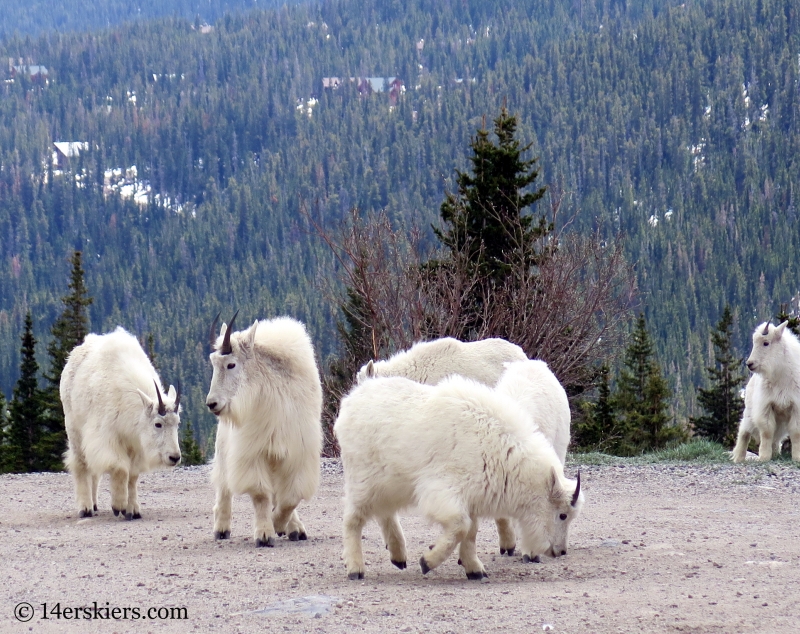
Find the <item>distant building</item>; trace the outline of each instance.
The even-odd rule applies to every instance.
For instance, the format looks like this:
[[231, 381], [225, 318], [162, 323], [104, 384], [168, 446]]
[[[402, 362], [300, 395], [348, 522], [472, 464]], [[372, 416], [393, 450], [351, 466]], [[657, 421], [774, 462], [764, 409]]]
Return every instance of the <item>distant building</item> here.
[[322, 80], [323, 89], [336, 90], [342, 86], [346, 80], [355, 84], [360, 95], [364, 96], [368, 96], [374, 93], [388, 93], [390, 101], [395, 106], [400, 95], [405, 92], [404, 82], [398, 77], [351, 77], [347, 78], [333, 77], [323, 77]]
[[9, 71], [12, 78], [19, 76], [28, 76], [34, 81], [43, 83], [47, 83], [49, 76], [49, 71], [44, 65], [24, 64], [22, 62], [22, 58], [19, 58], [19, 63], [15, 65], [13, 63], [13, 58], [9, 58]]
[[55, 149], [53, 153], [53, 166], [62, 170], [68, 167], [71, 159], [79, 157], [81, 152], [88, 151], [89, 147], [88, 142], [54, 142], [53, 145]]

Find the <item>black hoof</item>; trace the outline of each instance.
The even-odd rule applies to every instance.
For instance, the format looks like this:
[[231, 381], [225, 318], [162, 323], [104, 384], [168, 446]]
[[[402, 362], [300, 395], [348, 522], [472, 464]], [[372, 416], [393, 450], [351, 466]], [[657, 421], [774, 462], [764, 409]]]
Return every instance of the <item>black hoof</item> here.
[[288, 536], [290, 541], [298, 541], [299, 539], [299, 531], [291, 531]]
[[112, 507], [112, 509], [114, 516], [118, 516], [119, 515], [121, 511], [119, 509]]
[[93, 515], [92, 511], [87, 509], [82, 509], [79, 513], [79, 517], [82, 518], [88, 517], [92, 517]]
[[522, 559], [523, 563], [541, 563], [541, 560], [539, 555], [535, 556], [536, 557], [530, 558], [528, 554], [524, 555]]
[[500, 550], [500, 554], [510, 556], [508, 557], [514, 556], [515, 552], [515, 547], [512, 547], [508, 549], [501, 548]]
[[302, 541], [306, 541], [308, 538], [306, 533], [304, 532], [300, 532], [299, 535], [299, 540]]
[[125, 519], [129, 521], [134, 520], [141, 519], [141, 515], [137, 512], [135, 513], [125, 513]]
[[407, 562], [405, 561], [399, 561], [391, 560], [391, 563], [399, 569], [406, 569], [407, 567]]
[[215, 540], [220, 540], [229, 539], [230, 537], [230, 530], [227, 530], [223, 531], [215, 531], [214, 536]]
[[98, 508], [96, 504], [92, 506], [94, 507], [93, 508], [94, 512], [97, 512], [98, 510]]
[[431, 569], [428, 565], [424, 557], [425, 556], [421, 557], [419, 562], [423, 575], [427, 574]]
[[277, 532], [277, 536], [282, 537], [286, 535], [285, 531], [279, 531], [281, 532]]
[[270, 548], [275, 546], [275, 539], [270, 535], [266, 540], [261, 540], [263, 539], [257, 538], [255, 543], [256, 547], [270, 547]]
[[348, 574], [348, 579], [351, 580], [363, 580], [364, 578], [364, 573], [362, 572], [354, 572]]
[[488, 574], [481, 571], [474, 572], [467, 572], [466, 575], [469, 580], [476, 580], [480, 581], [484, 578], [488, 578]]

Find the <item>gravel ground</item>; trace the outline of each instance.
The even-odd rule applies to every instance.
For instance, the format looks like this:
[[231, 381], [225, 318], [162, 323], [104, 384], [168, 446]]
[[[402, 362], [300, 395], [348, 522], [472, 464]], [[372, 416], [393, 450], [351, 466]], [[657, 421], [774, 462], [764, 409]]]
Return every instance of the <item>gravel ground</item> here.
[[[490, 632], [797, 632], [800, 618], [800, 510], [800, 470], [787, 463], [729, 465], [689, 464], [581, 467], [586, 504], [573, 529], [570, 555], [534, 565], [499, 555], [494, 524], [485, 520], [478, 536], [478, 553], [492, 576], [483, 582], [467, 581], [455, 557], [424, 577], [412, 563], [435, 538], [438, 529], [411, 513], [401, 519], [409, 546], [409, 569], [401, 571], [391, 565], [374, 522], [365, 531], [366, 580], [347, 581], [341, 558], [342, 473], [338, 461], [324, 460], [322, 485], [315, 499], [299, 508], [310, 537], [305, 543], [279, 539], [276, 548], [255, 549], [251, 535], [252, 508], [248, 498], [235, 498], [231, 541], [212, 540], [212, 494], [207, 466], [144, 475], [140, 483], [143, 520], [128, 522], [112, 516], [106, 479], [101, 485], [99, 516], [79, 520], [73, 506], [72, 482], [68, 473], [0, 476], [0, 556], [2, 560], [0, 632], [220, 632]], [[170, 607], [185, 608], [186, 620], [131, 619], [135, 607], [143, 617], [151, 607], [165, 615]], [[24, 601], [33, 607], [30, 622], [15, 621], [15, 607]], [[94, 607], [100, 608], [95, 620], [85, 620], [86, 611], [72, 612], [67, 620], [65, 608]]]

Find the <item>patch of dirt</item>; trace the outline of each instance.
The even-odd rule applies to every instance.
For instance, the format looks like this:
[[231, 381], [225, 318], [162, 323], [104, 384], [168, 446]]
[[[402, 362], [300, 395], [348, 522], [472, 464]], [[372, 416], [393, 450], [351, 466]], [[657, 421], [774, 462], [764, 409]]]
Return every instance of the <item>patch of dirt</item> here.
[[[302, 543], [279, 539], [276, 548], [255, 548], [252, 538], [253, 511], [248, 497], [234, 499], [232, 540], [215, 542], [212, 537], [213, 494], [207, 466], [146, 474], [140, 481], [141, 520], [128, 522], [112, 516], [106, 478], [101, 485], [99, 516], [78, 520], [68, 473], [0, 476], [0, 557], [2, 561], [0, 631], [7, 632], [172, 632], [356, 632], [663, 632], [796, 632], [800, 611], [800, 470], [786, 464], [610, 466], [581, 467], [586, 504], [573, 529], [569, 556], [535, 565], [499, 555], [494, 523], [485, 519], [478, 536], [478, 554], [492, 576], [483, 582], [467, 581], [455, 555], [425, 578], [415, 563], [439, 531], [411, 513], [401, 518], [409, 549], [409, 569], [400, 571], [391, 564], [374, 521], [365, 528], [366, 580], [348, 582], [341, 558], [342, 477], [339, 462], [326, 459], [318, 497], [299, 508], [310, 538]], [[186, 607], [186, 620], [131, 619], [134, 607], [145, 617], [149, 608]], [[29, 623], [15, 621], [14, 608], [25, 601], [33, 610]], [[127, 608], [128, 620], [111, 618], [113, 608]], [[87, 608], [70, 614], [81, 622], [65, 622], [64, 609]], [[54, 614], [56, 603], [63, 613], [60, 621]]]

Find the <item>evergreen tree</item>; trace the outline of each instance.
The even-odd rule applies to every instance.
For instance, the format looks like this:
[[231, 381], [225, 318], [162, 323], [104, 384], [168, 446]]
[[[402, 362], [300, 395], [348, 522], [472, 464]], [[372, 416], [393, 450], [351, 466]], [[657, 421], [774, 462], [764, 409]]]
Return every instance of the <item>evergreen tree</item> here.
[[598, 451], [615, 455], [628, 455], [634, 452], [630, 444], [630, 439], [613, 408], [610, 381], [610, 374], [608, 366], [604, 366], [599, 369], [600, 380], [597, 401], [586, 403], [582, 406], [584, 416], [576, 421], [573, 438], [573, 442], [578, 449], [586, 451]]
[[182, 421], [183, 431], [180, 439], [181, 459], [182, 466], [192, 466], [205, 464], [205, 459], [199, 445], [196, 440], [192, 423], [188, 420]]
[[8, 472], [22, 473], [41, 470], [42, 466], [36, 448], [42, 436], [44, 417], [44, 407], [42, 391], [39, 389], [37, 376], [39, 369], [35, 356], [36, 341], [32, 332], [32, 322], [31, 311], [27, 312], [22, 340], [20, 376], [13, 393], [13, 398], [9, 408], [8, 432], [4, 470]]
[[61, 375], [69, 354], [73, 348], [80, 344], [88, 332], [88, 320], [87, 309], [93, 300], [89, 297], [84, 281], [84, 272], [82, 266], [82, 252], [75, 251], [71, 260], [72, 267], [69, 294], [63, 297], [61, 301], [66, 307], [51, 329], [52, 339], [47, 349], [50, 360], [50, 371], [45, 377], [47, 384], [43, 391], [45, 414], [45, 428], [36, 449], [43, 470], [61, 470], [63, 466], [62, 456], [66, 448], [66, 436], [64, 416], [59, 390]]
[[626, 441], [621, 449], [626, 453], [639, 452], [662, 448], [670, 441], [683, 439], [684, 435], [680, 427], [669, 425], [670, 419], [668, 412], [671, 392], [654, 357], [653, 345], [648, 334], [644, 315], [640, 313], [632, 336], [632, 340], [624, 355], [623, 365], [613, 399], [613, 406], [621, 420], [625, 433]]
[[698, 401], [707, 413], [702, 417], [689, 419], [698, 435], [725, 445], [732, 445], [735, 441], [738, 426], [744, 407], [743, 400], [739, 394], [741, 385], [746, 379], [739, 369], [743, 360], [732, 353], [732, 330], [733, 318], [730, 307], [726, 305], [721, 318], [711, 335], [712, 341], [715, 348], [715, 365], [707, 368], [710, 385], [708, 389], [699, 389]]
[[446, 231], [433, 229], [440, 241], [454, 253], [468, 252], [470, 260], [478, 266], [480, 273], [499, 281], [508, 273], [515, 252], [544, 238], [553, 228], [542, 215], [535, 224], [533, 216], [523, 212], [543, 197], [546, 188], [542, 187], [534, 191], [525, 191], [538, 177], [537, 158], [524, 160], [521, 155], [531, 148], [531, 143], [520, 148], [520, 141], [516, 138], [517, 118], [503, 107], [494, 122], [494, 131], [497, 141], [492, 141], [484, 125], [470, 143], [473, 154], [470, 158], [473, 175], [457, 170], [458, 194], [448, 192], [440, 210], [441, 219], [448, 227]]

